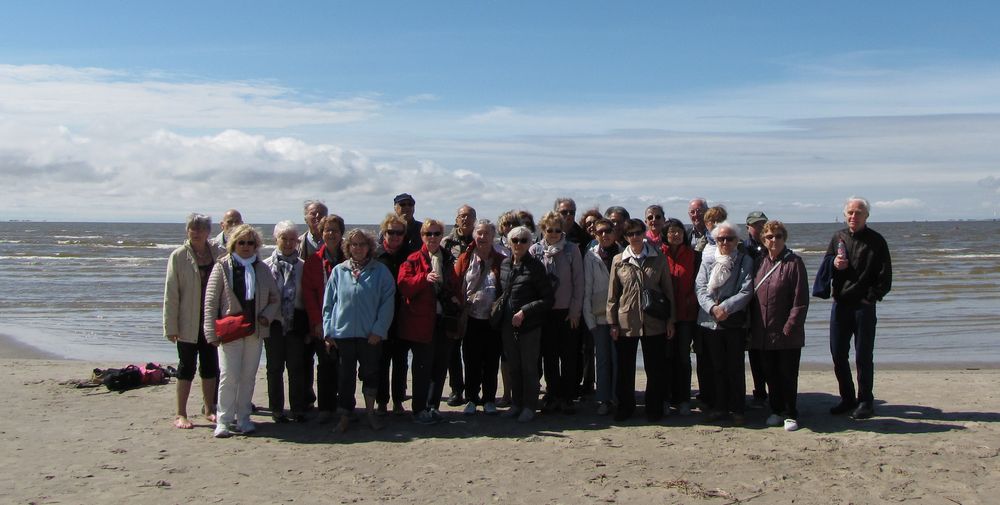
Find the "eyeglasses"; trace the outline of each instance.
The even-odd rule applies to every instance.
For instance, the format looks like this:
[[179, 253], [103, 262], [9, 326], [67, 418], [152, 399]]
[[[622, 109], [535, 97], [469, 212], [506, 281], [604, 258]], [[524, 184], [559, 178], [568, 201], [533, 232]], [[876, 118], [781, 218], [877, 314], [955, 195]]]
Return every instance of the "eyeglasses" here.
[[768, 234], [763, 236], [764, 240], [769, 240], [784, 239], [785, 237], [784, 235], [778, 234]]
[[576, 209], [563, 209], [565, 210], [560, 210], [559, 212], [562, 216], [566, 216], [575, 215], [576, 211]]
[[415, 204], [412, 202], [402, 202], [395, 204], [398, 205], [400, 207], [413, 207]]
[[609, 228], [604, 228], [595, 231], [595, 234], [600, 235], [605, 235], [613, 233], [613, 230]]
[[668, 229], [666, 233], [669, 235], [674, 234], [683, 235], [684, 231], [685, 230], [674, 227], [672, 227]]
[[660, 220], [663, 219], [664, 216], [662, 215], [650, 215], [645, 218], [650, 221], [656, 220]]
[[248, 240], [240, 240], [236, 242], [238, 246], [252, 246], [250, 247], [256, 246], [256, 241], [252, 240], [246, 241]]
[[402, 236], [406, 233], [404, 231], [396, 230], [388, 230], [384, 233], [389, 236]]
[[637, 230], [633, 231], [627, 232], [624, 234], [628, 237], [636, 237], [644, 235], [644, 232], [640, 230]]
[[715, 239], [719, 242], [725, 243], [729, 242], [736, 241], [736, 237], [734, 236], [719, 236]]
[[562, 230], [560, 229], [548, 229], [547, 228], [546, 233], [554, 234], [558, 234], [562, 233]]
[[443, 235], [443, 231], [432, 231], [434, 232], [428, 231], [430, 232], [424, 232], [421, 234], [425, 237], [438, 237]]
[[359, 248], [364, 247], [368, 247], [368, 243], [367, 242], [363, 243], [358, 243], [352, 242], [348, 244], [351, 247], [357, 247]]
[[529, 239], [523, 238], [511, 238], [510, 240], [511, 244], [519, 245], [520, 244], [525, 244], [529, 243]]

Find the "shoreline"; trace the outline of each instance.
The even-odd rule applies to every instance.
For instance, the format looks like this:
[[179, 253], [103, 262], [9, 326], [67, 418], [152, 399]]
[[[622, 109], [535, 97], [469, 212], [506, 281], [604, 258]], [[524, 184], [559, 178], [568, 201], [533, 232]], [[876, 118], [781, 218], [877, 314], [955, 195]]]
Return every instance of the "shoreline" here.
[[[36, 347], [8, 333], [0, 333], [0, 359], [31, 359], [102, 363], [97, 360], [86, 358], [76, 358], [66, 357]], [[934, 362], [879, 362], [876, 357], [876, 370], [897, 371], [918, 371], [979, 370], [1000, 370], [1000, 363], [994, 362], [970, 362], [956, 361]], [[810, 362], [803, 361], [800, 366], [801, 372], [828, 371], [833, 372], [832, 363]], [[264, 367], [265, 359], [262, 353], [261, 362], [261, 367]], [[175, 363], [175, 360], [166, 360], [164, 364]], [[149, 360], [133, 359], [136, 363]], [[130, 361], [128, 360], [119, 360], [112, 362], [117, 366], [118, 361]], [[641, 365], [636, 371], [642, 370]]]

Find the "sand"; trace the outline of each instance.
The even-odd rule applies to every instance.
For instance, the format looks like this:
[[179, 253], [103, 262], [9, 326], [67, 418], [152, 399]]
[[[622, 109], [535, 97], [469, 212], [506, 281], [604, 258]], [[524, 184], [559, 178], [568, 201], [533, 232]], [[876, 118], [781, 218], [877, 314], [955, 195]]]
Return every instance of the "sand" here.
[[[333, 424], [272, 424], [268, 415], [256, 416], [258, 433], [221, 440], [212, 438], [212, 426], [198, 416], [193, 431], [172, 428], [175, 384], [142, 388], [119, 394], [100, 389], [76, 389], [65, 381], [88, 378], [92, 368], [123, 365], [49, 359], [0, 337], [0, 366], [5, 371], [0, 391], [9, 409], [0, 426], [0, 500], [4, 503], [105, 503], [133, 498], [152, 503], [702, 503], [781, 503], [818, 504], [902, 502], [960, 504], [1000, 503], [1000, 371], [994, 369], [876, 370], [877, 417], [863, 422], [829, 415], [826, 410], [836, 402], [836, 381], [829, 370], [808, 370], [800, 378], [801, 431], [792, 433], [764, 426], [765, 410], [749, 410], [746, 428], [701, 425], [699, 415], [669, 417], [655, 426], [638, 419], [615, 427], [585, 404], [577, 416], [543, 415], [527, 426], [480, 414], [468, 417], [448, 407], [448, 423], [421, 427], [403, 418], [389, 417], [387, 428], [377, 433], [357, 423], [345, 434], [333, 434]], [[266, 388], [260, 372], [254, 403], [266, 405]], [[189, 411], [196, 412], [200, 405], [193, 397]]]

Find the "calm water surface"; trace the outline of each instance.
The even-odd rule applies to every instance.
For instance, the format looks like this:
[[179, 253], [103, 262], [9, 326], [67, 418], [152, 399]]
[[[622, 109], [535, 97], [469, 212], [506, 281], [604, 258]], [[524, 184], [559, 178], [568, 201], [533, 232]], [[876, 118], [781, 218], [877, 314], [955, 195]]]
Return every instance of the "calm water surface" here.
[[[64, 357], [103, 361], [176, 361], [176, 349], [162, 336], [161, 309], [167, 255], [185, 239], [183, 224], [65, 223], [0, 222], [0, 332]], [[894, 280], [892, 291], [879, 306], [875, 360], [885, 363], [1000, 363], [1000, 250], [996, 247], [1000, 221], [974, 222], [869, 223], [888, 240], [893, 260]], [[803, 256], [812, 279], [830, 238], [841, 224], [789, 224], [789, 246]], [[808, 317], [803, 362], [829, 363], [828, 324], [830, 301], [812, 298]]]

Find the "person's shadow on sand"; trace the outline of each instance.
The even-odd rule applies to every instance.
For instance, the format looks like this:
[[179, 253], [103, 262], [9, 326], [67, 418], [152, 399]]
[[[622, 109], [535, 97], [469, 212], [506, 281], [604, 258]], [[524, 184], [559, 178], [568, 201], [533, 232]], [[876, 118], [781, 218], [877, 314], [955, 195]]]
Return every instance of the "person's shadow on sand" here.
[[839, 396], [826, 393], [811, 392], [799, 394], [798, 403], [800, 411], [807, 416], [801, 424], [805, 428], [818, 433], [834, 433], [850, 430], [889, 434], [906, 434], [937, 433], [949, 431], [969, 429], [964, 425], [955, 423], [976, 422], [1000, 422], [1000, 413], [982, 412], [945, 412], [940, 409], [930, 406], [901, 405], [888, 403], [881, 400], [875, 400], [875, 414], [871, 419], [855, 420], [848, 415], [829, 415], [829, 408], [837, 404], [840, 400]]

